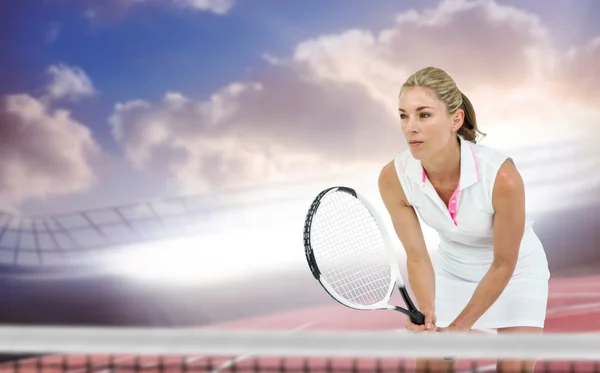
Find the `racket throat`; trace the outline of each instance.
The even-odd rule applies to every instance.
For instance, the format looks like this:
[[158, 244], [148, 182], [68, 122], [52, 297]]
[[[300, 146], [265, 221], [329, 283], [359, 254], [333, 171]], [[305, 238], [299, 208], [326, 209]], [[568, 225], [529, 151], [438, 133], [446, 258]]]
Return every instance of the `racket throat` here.
[[408, 293], [408, 292], [404, 286], [400, 286], [399, 289], [398, 289], [402, 297], [404, 302], [409, 310], [411, 310], [416, 311], [417, 309]]
[[400, 286], [399, 291], [408, 309], [399, 308], [401, 307], [396, 307], [396, 310], [401, 312], [408, 316], [413, 323], [418, 325], [422, 325], [425, 323], [425, 319], [424, 314], [419, 311], [412, 301], [411, 297], [409, 296], [408, 292], [404, 286]]
[[394, 310], [398, 311], [404, 314], [410, 318], [411, 322], [417, 325], [422, 325], [425, 323], [424, 316], [421, 312], [415, 309], [413, 310], [408, 310], [401, 307], [395, 306], [394, 305]]

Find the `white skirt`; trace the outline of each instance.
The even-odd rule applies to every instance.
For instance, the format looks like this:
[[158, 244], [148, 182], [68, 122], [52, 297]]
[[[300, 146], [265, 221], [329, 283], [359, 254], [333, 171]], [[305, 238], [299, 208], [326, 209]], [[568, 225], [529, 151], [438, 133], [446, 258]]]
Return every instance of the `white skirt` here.
[[[531, 250], [529, 254], [520, 257], [514, 273], [506, 287], [498, 298], [486, 312], [473, 324], [473, 329], [492, 329], [523, 326], [543, 328], [545, 323], [548, 298], [548, 282], [550, 275], [545, 254], [542, 250]], [[470, 301], [481, 279], [488, 272], [490, 258], [487, 264], [453, 259], [448, 251], [439, 251], [435, 263], [435, 308], [437, 321], [436, 326], [445, 327], [452, 323]]]
[[[474, 324], [473, 329], [492, 329], [521, 326], [538, 327], [543, 328], [545, 324], [548, 295], [548, 280], [539, 279], [526, 281], [511, 281], [496, 301]], [[459, 280], [444, 274], [436, 273], [435, 306], [435, 312], [437, 320], [436, 325], [440, 327], [447, 327], [461, 313], [470, 300], [478, 284]]]

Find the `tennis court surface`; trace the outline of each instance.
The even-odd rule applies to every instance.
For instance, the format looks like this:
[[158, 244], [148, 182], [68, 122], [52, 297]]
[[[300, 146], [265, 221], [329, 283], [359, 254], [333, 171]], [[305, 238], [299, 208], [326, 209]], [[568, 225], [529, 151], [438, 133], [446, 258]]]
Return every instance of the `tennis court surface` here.
[[552, 278], [546, 330], [544, 335], [533, 338], [512, 336], [503, 338], [486, 331], [470, 335], [416, 336], [402, 330], [403, 316], [390, 311], [365, 312], [348, 309], [334, 302], [324, 307], [303, 309], [195, 329], [133, 329], [121, 328], [108, 331], [99, 328], [71, 329], [14, 328], [0, 330], [0, 348], [4, 351], [39, 354], [44, 356], [1, 364], [0, 373], [16, 373], [51, 372], [55, 373], [169, 372], [413, 372], [412, 359], [420, 354], [456, 354], [459, 358], [455, 372], [494, 372], [494, 356], [538, 357], [536, 372], [600, 372], [600, 276]]

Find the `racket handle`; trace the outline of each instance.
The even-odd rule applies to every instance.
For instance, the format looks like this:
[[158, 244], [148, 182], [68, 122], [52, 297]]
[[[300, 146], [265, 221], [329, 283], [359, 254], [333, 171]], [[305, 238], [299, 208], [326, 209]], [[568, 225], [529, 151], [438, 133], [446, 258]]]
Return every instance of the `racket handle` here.
[[417, 310], [413, 310], [409, 316], [412, 323], [418, 325], [424, 325], [425, 323], [425, 318], [424, 314]]

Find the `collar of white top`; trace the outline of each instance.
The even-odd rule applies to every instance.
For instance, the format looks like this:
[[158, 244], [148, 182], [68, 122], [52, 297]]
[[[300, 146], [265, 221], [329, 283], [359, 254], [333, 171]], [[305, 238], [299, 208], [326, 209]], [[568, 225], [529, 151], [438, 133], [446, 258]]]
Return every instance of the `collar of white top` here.
[[[461, 165], [459, 190], [463, 190], [479, 181], [481, 177], [474, 147], [472, 143], [463, 139], [462, 136], [458, 136], [461, 146]], [[427, 178], [425, 171], [421, 163], [421, 161], [410, 157], [408, 161], [407, 170], [407, 175], [416, 182], [423, 186], [426, 184]]]

